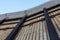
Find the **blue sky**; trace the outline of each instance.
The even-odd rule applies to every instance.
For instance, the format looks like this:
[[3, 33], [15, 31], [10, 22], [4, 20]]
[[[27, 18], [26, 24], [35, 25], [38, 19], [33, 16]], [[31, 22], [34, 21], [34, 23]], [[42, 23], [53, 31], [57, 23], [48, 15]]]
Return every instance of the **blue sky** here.
[[0, 0], [0, 14], [4, 14], [7, 13], [20, 11], [32, 8], [39, 5], [48, 1], [49, 0]]

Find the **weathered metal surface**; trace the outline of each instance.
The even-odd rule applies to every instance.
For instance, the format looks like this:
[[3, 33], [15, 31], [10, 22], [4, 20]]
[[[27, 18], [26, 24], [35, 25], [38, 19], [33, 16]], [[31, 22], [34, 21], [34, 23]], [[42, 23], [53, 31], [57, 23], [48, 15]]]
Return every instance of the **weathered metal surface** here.
[[[43, 13], [38, 13], [38, 15], [33, 16], [27, 19], [25, 23], [24, 23], [22, 28], [18, 33], [15, 39], [13, 40], [50, 40], [49, 33], [48, 32], [47, 25], [45, 21], [45, 17], [44, 17]], [[15, 27], [19, 20], [20, 19], [16, 20], [18, 19], [15, 20], [7, 21], [0, 25], [0, 28], [1, 30], [0, 31], [0, 40], [4, 40], [9, 34], [13, 29], [13, 28], [10, 27], [14, 27]], [[57, 9], [60, 9], [60, 5], [59, 7], [57, 7], [48, 11], [49, 13], [50, 18], [51, 16], [51, 20], [57, 32], [59, 39], [60, 37], [60, 10]], [[9, 29], [5, 30], [1, 29], [2, 28], [6, 28], [9, 27], [12, 29]], [[41, 15], [43, 16], [40, 16]], [[9, 20], [10, 20], [10, 19], [9, 18]], [[42, 19], [43, 19], [43, 20], [42, 21]], [[30, 21], [27, 21], [28, 20]]]

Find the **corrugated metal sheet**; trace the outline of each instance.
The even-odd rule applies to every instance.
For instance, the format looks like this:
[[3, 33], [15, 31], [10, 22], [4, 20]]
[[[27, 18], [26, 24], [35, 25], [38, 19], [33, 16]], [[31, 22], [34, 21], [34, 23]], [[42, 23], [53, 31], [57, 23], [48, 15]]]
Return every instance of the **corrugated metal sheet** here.
[[[44, 18], [44, 16], [40, 17], [39, 17], [30, 21], [27, 22], [28, 25], [30, 22], [34, 22], [35, 21], [36, 23], [31, 24], [22, 28], [16, 37], [15, 40], [50, 40], [47, 28], [45, 20], [37, 22], [36, 21], [38, 20], [42, 20], [40, 19]], [[51, 19], [56, 30], [59, 37], [60, 39], [60, 7], [58, 7], [56, 8], [51, 10], [48, 12], [53, 11], [52, 13], [48, 14], [51, 16]], [[57, 10], [55, 11], [52, 10]], [[58, 11], [58, 9], [59, 9], [59, 10]], [[54, 15], [55, 15], [55, 16], [54, 17]], [[32, 16], [32, 18], [33, 18], [33, 17]], [[30, 18], [29, 17], [29, 19], [30, 19]]]
[[[31, 17], [26, 20], [29, 20], [24, 23], [22, 28], [16, 36], [17, 37], [13, 40], [50, 40], [49, 34], [48, 33], [47, 24], [46, 24], [44, 15], [43, 14], [45, 13], [39, 13], [38, 15]], [[9, 34], [13, 29], [15, 27], [19, 20], [11, 20], [13, 21], [8, 21], [4, 22], [1, 26], [0, 24], [0, 40], [4, 40]], [[57, 32], [59, 39], [60, 37], [60, 6], [57, 7], [48, 11], [49, 12], [49, 16], [50, 16], [53, 24]], [[40, 16], [41, 15], [43, 16]], [[9, 30], [9, 28], [10, 28], [10, 29]], [[5, 31], [5, 29], [6, 29], [6, 30]]]
[[42, 39], [46, 40], [50, 39], [49, 38], [48, 32], [45, 21], [40, 21], [42, 22], [33, 23], [35, 24], [29, 25], [27, 26], [22, 28], [20, 32], [19, 31], [18, 35], [15, 40], [44, 40]]
[[10, 29], [6, 30], [0, 30], [0, 40], [4, 40], [7, 36], [8, 34], [9, 36], [9, 34], [12, 30], [13, 29]]

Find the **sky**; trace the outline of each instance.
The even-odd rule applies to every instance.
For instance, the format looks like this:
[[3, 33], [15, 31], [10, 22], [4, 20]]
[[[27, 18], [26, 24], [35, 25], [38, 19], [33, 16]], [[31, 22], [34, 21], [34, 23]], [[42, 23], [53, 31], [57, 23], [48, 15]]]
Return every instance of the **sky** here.
[[29, 9], [42, 4], [50, 0], [0, 0], [0, 14], [3, 14], [8, 13], [21, 11]]

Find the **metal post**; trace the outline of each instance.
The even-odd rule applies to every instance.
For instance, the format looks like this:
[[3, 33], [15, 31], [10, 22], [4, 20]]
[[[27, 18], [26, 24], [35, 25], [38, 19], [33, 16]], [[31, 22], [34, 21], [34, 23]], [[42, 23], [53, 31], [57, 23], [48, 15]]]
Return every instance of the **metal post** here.
[[51, 20], [48, 14], [48, 12], [46, 8], [42, 9], [44, 10], [44, 13], [47, 26], [49, 35], [50, 36], [50, 40], [60, 40], [54, 27], [54, 25], [53, 25]]

